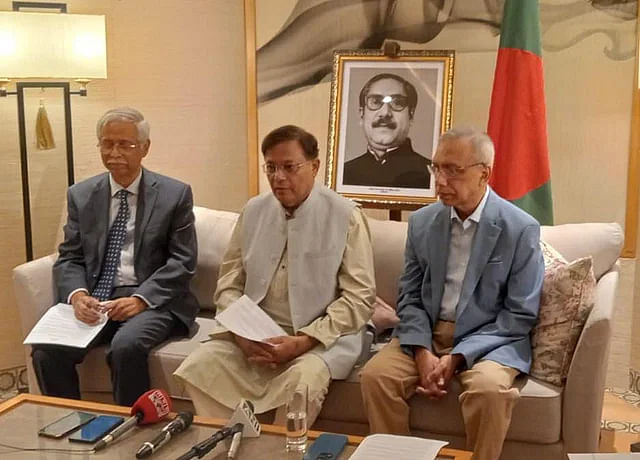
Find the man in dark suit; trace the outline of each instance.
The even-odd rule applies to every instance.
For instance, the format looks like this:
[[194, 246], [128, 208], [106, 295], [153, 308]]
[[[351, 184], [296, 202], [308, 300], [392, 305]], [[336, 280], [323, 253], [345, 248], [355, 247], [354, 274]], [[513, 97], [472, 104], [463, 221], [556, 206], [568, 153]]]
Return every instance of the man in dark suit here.
[[59, 248], [59, 256], [53, 267], [53, 275], [60, 302], [70, 303], [77, 319], [88, 324], [96, 324], [104, 313], [108, 318], [108, 323], [87, 349], [47, 345], [34, 345], [32, 355], [34, 368], [41, 391], [47, 395], [80, 399], [78, 376], [74, 366], [82, 361], [90, 348], [102, 344], [108, 344], [107, 361], [111, 368], [114, 399], [120, 405], [132, 405], [150, 386], [147, 359], [151, 349], [172, 336], [186, 335], [194, 325], [194, 318], [200, 306], [188, 287], [196, 266], [197, 250], [191, 187], [185, 184], [142, 168], [141, 162], [150, 149], [149, 124], [138, 110], [124, 107], [108, 111], [97, 123], [98, 146], [103, 163], [109, 172], [88, 179], [72, 186], [68, 191], [68, 220], [64, 229], [64, 241]]
[[394, 74], [384, 73], [373, 76], [363, 87], [359, 96], [359, 104], [360, 122], [367, 140], [367, 152], [360, 156], [345, 163], [342, 183], [346, 185], [413, 188], [427, 189], [430, 187], [430, 175], [428, 169], [430, 160], [414, 151], [408, 135], [417, 105], [417, 93], [414, 86], [402, 77]]

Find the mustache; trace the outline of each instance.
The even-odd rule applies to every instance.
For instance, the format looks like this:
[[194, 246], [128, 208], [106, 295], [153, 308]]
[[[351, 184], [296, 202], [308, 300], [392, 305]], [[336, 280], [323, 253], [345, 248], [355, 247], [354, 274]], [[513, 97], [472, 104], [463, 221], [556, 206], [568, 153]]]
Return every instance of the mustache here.
[[399, 125], [395, 121], [392, 116], [388, 115], [380, 117], [379, 117], [372, 121], [371, 123], [371, 127], [376, 128], [383, 126], [390, 129], [395, 129]]
[[397, 124], [392, 118], [388, 117], [383, 117], [385, 118], [380, 118], [375, 120], [371, 123], [373, 128], [382, 127], [386, 127], [391, 129], [395, 129], [397, 126]]

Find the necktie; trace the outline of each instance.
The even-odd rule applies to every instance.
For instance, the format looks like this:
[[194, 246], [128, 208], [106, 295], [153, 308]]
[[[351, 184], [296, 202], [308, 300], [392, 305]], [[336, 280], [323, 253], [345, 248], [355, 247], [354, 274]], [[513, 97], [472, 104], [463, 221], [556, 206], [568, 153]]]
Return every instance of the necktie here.
[[126, 226], [130, 213], [127, 199], [128, 191], [123, 189], [115, 194], [120, 200], [118, 212], [108, 234], [106, 251], [99, 279], [97, 284], [93, 291], [93, 296], [101, 301], [108, 300], [112, 290], [116, 272], [119, 265], [121, 252], [126, 234]]

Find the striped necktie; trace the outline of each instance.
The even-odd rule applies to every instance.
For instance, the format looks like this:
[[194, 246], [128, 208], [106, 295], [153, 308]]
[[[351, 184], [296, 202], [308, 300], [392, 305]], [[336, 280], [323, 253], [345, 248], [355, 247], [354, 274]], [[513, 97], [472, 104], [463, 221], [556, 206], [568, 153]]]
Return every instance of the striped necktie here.
[[109, 299], [112, 291], [116, 272], [119, 265], [122, 247], [126, 236], [126, 224], [130, 217], [130, 213], [127, 198], [129, 192], [123, 188], [115, 194], [120, 200], [118, 212], [114, 221], [108, 233], [106, 251], [98, 282], [92, 293], [94, 297], [101, 301]]

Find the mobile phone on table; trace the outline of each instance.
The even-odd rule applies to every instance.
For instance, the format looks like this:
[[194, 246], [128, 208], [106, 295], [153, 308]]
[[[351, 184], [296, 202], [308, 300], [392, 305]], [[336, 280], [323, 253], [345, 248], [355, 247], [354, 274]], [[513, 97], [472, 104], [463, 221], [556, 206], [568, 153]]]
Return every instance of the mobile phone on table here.
[[81, 426], [89, 422], [97, 416], [95, 414], [79, 411], [74, 411], [45, 426], [38, 431], [38, 435], [55, 438], [60, 438], [71, 432]]
[[95, 443], [105, 435], [124, 421], [124, 418], [120, 416], [104, 415], [99, 415], [76, 431], [70, 435], [68, 439], [73, 442]]
[[323, 433], [313, 442], [308, 450], [304, 455], [303, 460], [337, 460], [342, 451], [347, 443], [348, 439], [345, 435], [330, 433]]

